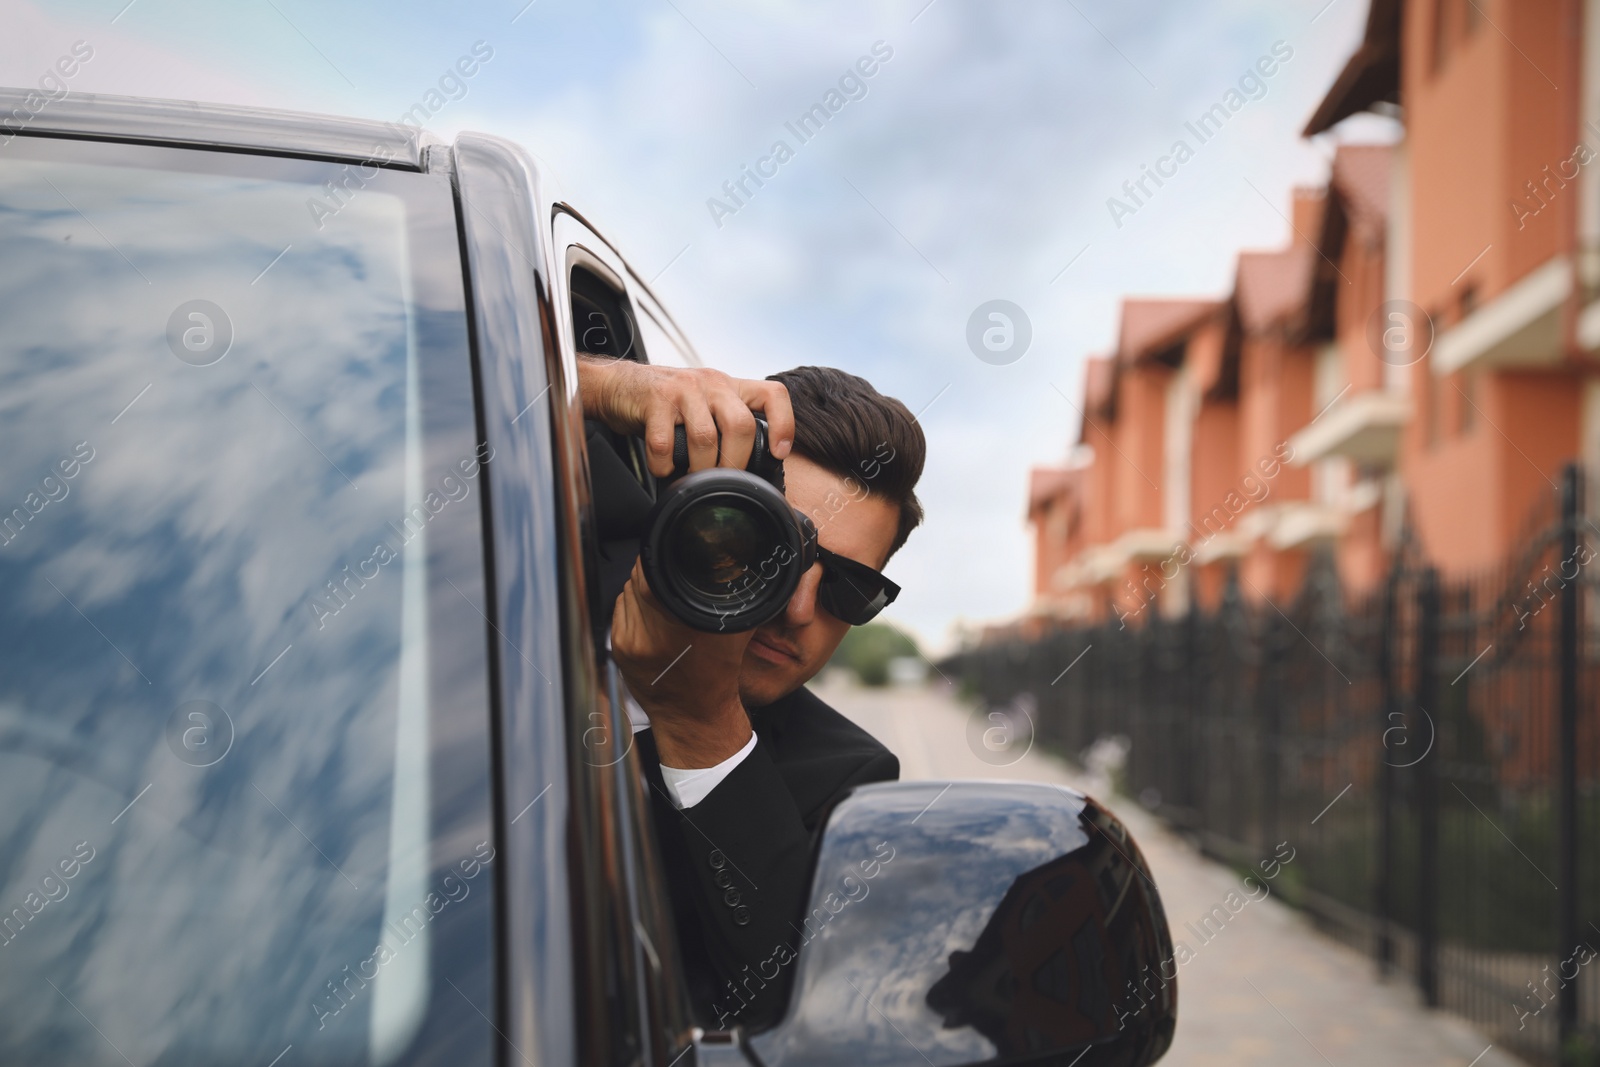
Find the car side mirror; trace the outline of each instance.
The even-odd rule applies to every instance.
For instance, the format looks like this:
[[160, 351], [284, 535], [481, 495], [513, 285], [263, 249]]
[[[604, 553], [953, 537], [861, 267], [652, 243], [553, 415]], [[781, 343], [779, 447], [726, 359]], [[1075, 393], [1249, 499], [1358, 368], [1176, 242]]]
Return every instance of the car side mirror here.
[[786, 1014], [775, 1027], [749, 1040], [766, 1067], [849, 1064], [969, 1064], [1018, 1062], [1129, 1067], [1153, 1063], [1169, 1049], [1176, 1022], [1176, 966], [1167, 920], [1144, 858], [1121, 822], [1094, 800], [1063, 788], [1031, 783], [916, 783], [873, 784], [854, 791], [833, 810], [821, 841]]

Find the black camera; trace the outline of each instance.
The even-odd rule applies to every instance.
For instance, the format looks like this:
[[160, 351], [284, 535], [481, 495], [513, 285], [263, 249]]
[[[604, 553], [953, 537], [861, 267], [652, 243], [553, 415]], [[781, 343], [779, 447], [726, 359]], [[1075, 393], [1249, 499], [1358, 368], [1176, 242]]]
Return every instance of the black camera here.
[[687, 625], [706, 632], [740, 632], [756, 628], [782, 613], [800, 580], [817, 559], [815, 525], [790, 505], [784, 494], [783, 463], [770, 455], [766, 421], [758, 415], [754, 447], [745, 470], [714, 468], [687, 474], [688, 453], [685, 429], [678, 425], [674, 443], [674, 475], [657, 483], [656, 502], [644, 524], [639, 548], [645, 576], [653, 593], [672, 614]]

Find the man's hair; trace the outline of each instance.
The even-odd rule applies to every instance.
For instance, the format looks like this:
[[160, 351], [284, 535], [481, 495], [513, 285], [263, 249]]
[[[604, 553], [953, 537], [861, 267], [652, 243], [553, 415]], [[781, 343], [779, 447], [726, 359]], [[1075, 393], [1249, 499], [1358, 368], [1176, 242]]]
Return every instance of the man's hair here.
[[914, 492], [925, 462], [926, 442], [920, 425], [901, 401], [880, 394], [867, 380], [834, 368], [803, 366], [769, 376], [787, 388], [795, 419], [794, 451], [834, 474], [861, 484], [867, 492], [898, 507], [899, 525], [890, 552], [891, 557], [905, 542], [911, 531], [921, 523], [924, 511]]

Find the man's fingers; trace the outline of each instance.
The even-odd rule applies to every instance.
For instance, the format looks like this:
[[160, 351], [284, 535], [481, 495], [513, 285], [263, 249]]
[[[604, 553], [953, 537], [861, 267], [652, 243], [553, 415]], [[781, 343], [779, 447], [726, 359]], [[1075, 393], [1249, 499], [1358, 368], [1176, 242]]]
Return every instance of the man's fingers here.
[[795, 425], [791, 404], [786, 387], [779, 382], [767, 381], [739, 380], [737, 384], [741, 401], [751, 409], [762, 412], [766, 418], [771, 454], [778, 459], [786, 458], [793, 444]]
[[646, 411], [644, 436], [646, 444], [647, 464], [650, 472], [658, 477], [668, 477], [673, 471], [673, 446], [678, 410], [670, 399], [658, 394], [651, 397]]
[[730, 390], [713, 394], [710, 405], [721, 435], [719, 466], [742, 470], [747, 466], [753, 448], [756, 423], [751, 410], [739, 396]]
[[718, 465], [741, 469], [747, 465], [755, 431], [751, 410], [765, 414], [770, 452], [780, 460], [791, 452], [795, 430], [793, 413], [786, 388], [779, 382], [734, 379], [720, 372], [649, 367], [620, 360], [583, 356], [579, 360], [580, 389], [586, 418], [598, 418], [616, 432], [644, 434], [649, 471], [660, 478], [673, 472], [674, 430], [680, 423], [685, 429], [692, 472]]
[[647, 602], [653, 605], [657, 604], [655, 597], [649, 586], [643, 569], [642, 558], [636, 558], [630, 576], [629, 584], [641, 602]]
[[717, 463], [717, 451], [718, 443], [717, 426], [705, 397], [699, 390], [691, 390], [682, 395], [679, 402], [682, 421], [686, 432], [691, 472], [714, 467]]
[[654, 632], [659, 624], [661, 609], [650, 590], [643, 573], [641, 563], [636, 560], [631, 576], [618, 597], [613, 615], [612, 630], [612, 647], [615, 654], [628, 658], [648, 653], [657, 642]]

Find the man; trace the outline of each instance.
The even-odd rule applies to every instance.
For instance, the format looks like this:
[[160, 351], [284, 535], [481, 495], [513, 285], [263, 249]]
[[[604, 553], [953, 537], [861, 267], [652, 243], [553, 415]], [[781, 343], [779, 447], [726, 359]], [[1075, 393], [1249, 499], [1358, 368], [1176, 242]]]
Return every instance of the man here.
[[674, 425], [686, 426], [692, 470], [718, 465], [743, 469], [752, 448], [755, 410], [766, 415], [773, 456], [784, 460], [787, 498], [818, 527], [818, 544], [832, 555], [809, 570], [780, 616], [751, 633], [708, 634], [683, 626], [654, 599], [637, 565], [617, 602], [611, 630], [613, 656], [651, 726], [638, 736], [693, 999], [703, 1024], [720, 1028], [771, 1022], [790, 979], [808, 892], [808, 861], [821, 821], [832, 804], [853, 785], [898, 778], [898, 760], [884, 747], [803, 687], [827, 662], [852, 624], [868, 621], [899, 590], [878, 572], [923, 518], [914, 490], [924, 462], [925, 440], [909, 409], [858, 377], [830, 368], [801, 367], [761, 382], [737, 380], [710, 370], [685, 371], [585, 358], [579, 366], [584, 413], [619, 432], [644, 435], [652, 473], [669, 474]]

